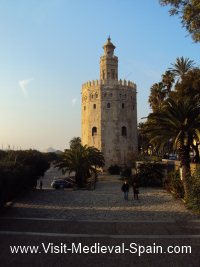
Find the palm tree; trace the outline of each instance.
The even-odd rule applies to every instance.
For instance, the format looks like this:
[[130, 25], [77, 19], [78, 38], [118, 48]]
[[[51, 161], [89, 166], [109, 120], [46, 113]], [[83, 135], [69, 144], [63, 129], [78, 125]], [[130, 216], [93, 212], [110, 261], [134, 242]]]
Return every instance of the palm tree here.
[[70, 148], [72, 149], [80, 145], [81, 145], [81, 138], [79, 137], [74, 137], [70, 140], [69, 145], [70, 143]]
[[138, 150], [139, 154], [144, 155], [148, 153], [148, 149], [150, 145], [149, 140], [147, 136], [144, 131], [145, 127], [145, 123], [140, 122], [138, 125], [138, 129], [137, 127], [138, 133]]
[[156, 113], [152, 113], [148, 116], [148, 120], [146, 124], [146, 132], [150, 138], [150, 142], [162, 149], [165, 144], [170, 140], [173, 143], [174, 149], [179, 155], [181, 163], [183, 176], [182, 175], [182, 180], [184, 188], [185, 194], [185, 199], [188, 200], [189, 190], [190, 164], [190, 156], [189, 152], [194, 140], [199, 141], [200, 139], [200, 104], [188, 101], [181, 100], [179, 101], [175, 101], [169, 98], [164, 104], [161, 111]]
[[153, 112], [156, 112], [160, 110], [161, 108], [161, 106], [166, 96], [166, 91], [164, 90], [164, 86], [162, 82], [157, 83], [153, 84], [150, 90], [151, 90], [151, 92], [149, 98], [150, 107], [152, 108]]
[[175, 80], [174, 74], [170, 71], [169, 70], [165, 72], [162, 76], [162, 82], [163, 84], [166, 88], [167, 94], [169, 94], [171, 92], [172, 86]]
[[194, 69], [195, 65], [195, 62], [186, 57], [187, 58], [182, 57], [178, 57], [177, 59], [176, 57], [176, 62], [174, 64], [170, 64], [172, 65], [172, 68], [169, 68], [169, 72], [170, 70], [174, 75], [174, 76], [178, 78], [178, 82], [181, 78], [182, 80], [183, 75], [187, 73], [190, 70]]
[[69, 172], [70, 173], [74, 171], [75, 173], [75, 179], [77, 186], [82, 187], [86, 184], [87, 180], [92, 174], [96, 175], [97, 173], [97, 168], [100, 168], [104, 166], [104, 158], [102, 152], [100, 152], [97, 148], [84, 146], [79, 143], [77, 146], [71, 146], [70, 149], [66, 149], [62, 157], [62, 158], [54, 165], [60, 169], [62, 169], [63, 173]]

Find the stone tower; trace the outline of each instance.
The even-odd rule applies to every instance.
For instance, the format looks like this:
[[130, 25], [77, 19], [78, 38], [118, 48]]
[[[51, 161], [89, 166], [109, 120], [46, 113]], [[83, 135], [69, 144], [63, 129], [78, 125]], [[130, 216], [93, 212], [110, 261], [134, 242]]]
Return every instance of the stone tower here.
[[94, 146], [103, 152], [105, 159], [105, 170], [111, 165], [128, 166], [132, 166], [134, 156], [137, 154], [137, 112], [136, 89], [136, 84], [132, 82], [124, 80], [118, 80], [118, 57], [114, 55], [114, 51], [115, 47], [111, 41], [110, 36], [103, 47], [104, 53], [100, 60], [100, 80], [90, 81], [87, 82], [82, 85], [82, 145]]

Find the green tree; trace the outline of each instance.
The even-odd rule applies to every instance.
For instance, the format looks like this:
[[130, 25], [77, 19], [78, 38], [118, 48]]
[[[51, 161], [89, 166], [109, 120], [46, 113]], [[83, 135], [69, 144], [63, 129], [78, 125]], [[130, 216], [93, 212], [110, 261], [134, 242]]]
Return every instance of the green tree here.
[[146, 128], [145, 132], [148, 134], [151, 143], [160, 148], [162, 148], [170, 139], [174, 146], [174, 149], [179, 155], [182, 167], [183, 175], [183, 183], [186, 201], [188, 199], [189, 191], [190, 164], [190, 148], [194, 140], [200, 140], [200, 104], [189, 101], [179, 100], [181, 101], [175, 101], [171, 99], [167, 99], [160, 112], [152, 113], [148, 116], [148, 120], [146, 124]]
[[140, 122], [138, 125], [138, 148], [139, 154], [144, 155], [148, 155], [148, 149], [150, 145], [149, 140], [147, 136], [147, 135], [144, 130], [145, 130], [145, 123]]
[[171, 64], [172, 66], [173, 67], [169, 69], [174, 75], [178, 80], [179, 82], [187, 72], [193, 69], [194, 69], [195, 65], [194, 61], [189, 59], [189, 58], [185, 57], [187, 58], [181, 57], [177, 57], [175, 63]]
[[[73, 146], [75, 145], [70, 146], [70, 149], [66, 149], [61, 158], [61, 159], [54, 165], [60, 169], [62, 169], [63, 173], [70, 172], [68, 173], [75, 172], [75, 177], [76, 183], [78, 187], [82, 187], [85, 186], [87, 180], [92, 174], [96, 175], [97, 173], [97, 168], [100, 168], [104, 166], [104, 158], [102, 152], [100, 152], [97, 148], [84, 146], [79, 143], [78, 144], [78, 145]], [[70, 144], [74, 144], [73, 142]], [[74, 140], [73, 138], [71, 141]]]
[[81, 145], [81, 138], [79, 137], [74, 137], [70, 140], [69, 145], [70, 143], [70, 148], [72, 149], [77, 147]]
[[200, 100], [200, 69], [194, 69], [189, 71], [184, 75], [180, 83], [176, 84], [175, 89], [173, 94], [178, 100], [178, 98], [182, 98], [186, 100], [189, 99], [195, 101], [195, 102]]
[[164, 86], [162, 82], [157, 83], [153, 84], [150, 90], [150, 94], [149, 99], [150, 107], [152, 108], [153, 112], [156, 112], [160, 110], [163, 102], [166, 96], [166, 90], [164, 90]]
[[[171, 96], [175, 99], [182, 99], [186, 101], [199, 102], [200, 98], [200, 69], [195, 69], [188, 71], [183, 77], [181, 81], [175, 85], [175, 89], [171, 94]], [[197, 140], [195, 140], [192, 145], [192, 149], [194, 150], [195, 154], [194, 161], [198, 163], [200, 161], [199, 148], [199, 141]]]
[[165, 87], [167, 93], [168, 95], [171, 91], [173, 85], [175, 81], [175, 76], [171, 71], [167, 70], [162, 76], [162, 82]]
[[170, 11], [170, 15], [177, 15], [180, 17], [183, 27], [185, 27], [192, 36], [193, 40], [196, 42], [200, 42], [200, 4], [199, 0], [160, 0], [160, 4], [164, 6], [165, 5], [170, 5], [171, 7]]

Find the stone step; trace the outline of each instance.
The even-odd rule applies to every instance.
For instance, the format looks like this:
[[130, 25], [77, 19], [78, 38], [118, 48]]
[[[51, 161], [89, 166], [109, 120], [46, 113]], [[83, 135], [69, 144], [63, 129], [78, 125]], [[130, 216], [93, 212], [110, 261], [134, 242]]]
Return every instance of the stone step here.
[[183, 235], [200, 235], [200, 221], [189, 221], [183, 222], [167, 221], [137, 221], [139, 222], [110, 221], [106, 222], [102, 221], [71, 221], [59, 219], [53, 219], [31, 218], [1, 217], [0, 224], [0, 233], [6, 231], [26, 232], [49, 233], [49, 232], [54, 233], [76, 234], [103, 235]]

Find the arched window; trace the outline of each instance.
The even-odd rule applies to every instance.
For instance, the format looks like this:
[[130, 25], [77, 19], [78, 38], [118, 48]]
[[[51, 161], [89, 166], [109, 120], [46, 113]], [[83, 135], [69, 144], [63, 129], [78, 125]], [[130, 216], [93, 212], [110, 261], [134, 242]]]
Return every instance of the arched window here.
[[96, 104], [93, 104], [93, 108], [96, 109]]
[[121, 129], [121, 135], [125, 137], [127, 136], [127, 129], [124, 125]]
[[86, 106], [84, 106], [84, 110], [86, 110]]
[[93, 127], [92, 130], [92, 136], [98, 135], [97, 134], [97, 127]]
[[123, 110], [125, 106], [123, 102], [122, 104], [122, 108]]
[[107, 108], [110, 108], [111, 104], [110, 106], [110, 103], [107, 103]]

